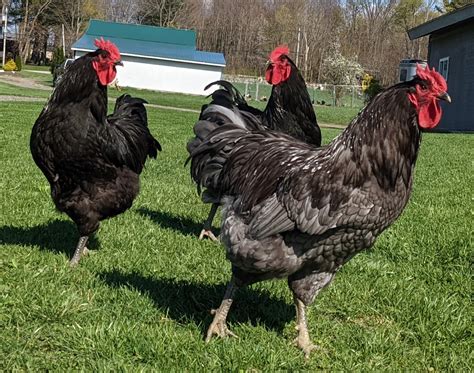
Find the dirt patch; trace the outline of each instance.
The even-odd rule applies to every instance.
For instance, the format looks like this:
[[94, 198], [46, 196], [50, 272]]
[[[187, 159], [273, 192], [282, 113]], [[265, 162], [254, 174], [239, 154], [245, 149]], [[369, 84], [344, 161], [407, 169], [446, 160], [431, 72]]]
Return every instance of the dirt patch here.
[[17, 76], [11, 73], [0, 73], [0, 81], [10, 84], [25, 88], [32, 89], [36, 89], [48, 91], [51, 91], [52, 88], [42, 84], [36, 82], [32, 79]]
[[0, 95], [0, 102], [46, 102], [46, 98], [32, 97], [16, 96]]

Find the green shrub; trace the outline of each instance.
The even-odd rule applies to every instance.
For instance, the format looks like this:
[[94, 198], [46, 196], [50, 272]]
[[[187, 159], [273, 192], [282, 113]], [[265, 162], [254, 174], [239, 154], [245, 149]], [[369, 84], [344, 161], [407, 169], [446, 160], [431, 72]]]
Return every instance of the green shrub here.
[[17, 55], [14, 61], [16, 65], [16, 69], [17, 71], [21, 71], [22, 69], [22, 63], [20, 55]]
[[17, 70], [17, 67], [14, 60], [12, 59], [8, 60], [7, 61], [7, 62], [3, 67], [4, 70], [7, 71], [13, 71]]
[[55, 70], [65, 59], [65, 58], [62, 47], [58, 47], [54, 50], [51, 62], [50, 69], [50, 70], [53, 75]]
[[378, 79], [368, 74], [365, 74], [364, 77], [362, 84], [364, 94], [366, 103], [370, 102], [377, 94], [383, 90], [383, 88]]

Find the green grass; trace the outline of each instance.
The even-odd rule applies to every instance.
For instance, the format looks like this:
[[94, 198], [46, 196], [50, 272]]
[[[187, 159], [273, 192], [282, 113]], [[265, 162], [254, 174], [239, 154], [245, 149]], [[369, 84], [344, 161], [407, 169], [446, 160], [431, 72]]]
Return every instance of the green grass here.
[[[373, 249], [359, 255], [342, 268], [330, 287], [320, 294], [309, 313], [309, 327], [314, 341], [324, 347], [307, 362], [291, 342], [295, 335], [294, 311], [290, 294], [285, 281], [264, 282], [239, 292], [229, 318], [230, 327], [241, 339], [215, 340], [206, 345], [202, 338], [211, 320], [209, 310], [219, 304], [231, 271], [221, 245], [196, 239], [209, 207], [200, 203], [184, 163], [186, 156], [185, 146], [197, 114], [149, 109], [150, 127], [164, 148], [157, 161], [150, 162], [141, 177], [142, 189], [132, 208], [124, 214], [104, 222], [90, 247], [97, 252], [72, 271], [67, 264], [78, 237], [73, 224], [54, 210], [46, 180], [31, 160], [28, 145], [31, 127], [42, 107], [39, 103], [0, 103], [0, 191], [0, 370], [46, 370], [67, 371], [140, 370], [181, 371], [236, 370], [415, 371], [468, 371], [472, 369], [472, 307], [470, 302], [472, 245], [472, 166], [474, 137], [467, 135], [425, 134], [417, 167], [413, 197], [401, 218], [380, 237]], [[338, 134], [337, 130], [322, 130], [326, 141]]]
[[319, 123], [345, 125], [349, 124], [352, 119], [357, 115], [361, 108], [341, 107], [337, 107], [319, 106], [318, 104], [315, 108], [317, 119]]
[[[143, 90], [125, 87], [121, 92], [113, 88], [108, 89], [110, 98], [116, 98], [124, 93], [128, 93], [134, 96], [143, 98], [151, 104], [189, 109], [200, 110], [202, 105], [209, 102], [209, 99], [203, 96], [188, 95], [184, 94]], [[317, 105], [315, 109], [317, 117], [319, 123], [330, 123], [342, 125], [348, 124], [353, 117], [358, 114], [359, 108], [341, 107], [337, 108]], [[19, 87], [0, 81], [0, 95], [7, 95], [27, 97], [33, 97], [48, 98], [51, 92], [49, 91]], [[249, 101], [251, 105], [261, 109], [265, 108], [266, 102]], [[40, 75], [38, 82], [42, 82], [40, 78], [45, 78], [39, 74], [31, 73], [29, 74]]]
[[33, 65], [27, 64], [29, 65], [24, 65], [22, 66], [22, 70], [31, 70], [45, 72], [50, 72], [50, 66], [43, 66]]
[[168, 92], [162, 92], [124, 87], [119, 91], [111, 87], [108, 92], [111, 98], [118, 98], [122, 93], [127, 93], [133, 96], [144, 98], [149, 103], [158, 105], [175, 107], [188, 109], [201, 110], [202, 105], [211, 101], [204, 96], [192, 95]]

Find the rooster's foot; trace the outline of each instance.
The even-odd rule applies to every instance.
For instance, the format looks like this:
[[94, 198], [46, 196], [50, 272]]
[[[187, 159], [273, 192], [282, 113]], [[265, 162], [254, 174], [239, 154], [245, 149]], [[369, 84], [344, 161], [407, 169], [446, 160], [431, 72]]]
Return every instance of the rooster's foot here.
[[294, 339], [294, 344], [304, 352], [306, 360], [307, 359], [309, 359], [310, 355], [313, 350], [323, 350], [320, 346], [313, 344], [309, 338], [303, 338], [299, 336]]
[[310, 356], [311, 352], [314, 350], [322, 350], [322, 348], [312, 343], [309, 334], [306, 317], [306, 306], [296, 295], [294, 298], [296, 307], [297, 315], [297, 321], [296, 330], [298, 331], [298, 335], [294, 341], [295, 345], [301, 349], [304, 353], [307, 360]]
[[215, 315], [214, 319], [209, 328], [207, 332], [206, 343], [210, 341], [214, 335], [222, 338], [229, 337], [227, 336], [238, 338], [236, 334], [229, 330], [226, 323], [225, 317], [219, 314], [219, 310], [211, 310], [211, 313]]
[[229, 330], [226, 323], [228, 313], [232, 304], [235, 291], [237, 288], [235, 284], [235, 280], [233, 276], [228, 285], [223, 299], [220, 306], [217, 310], [212, 310], [211, 313], [214, 314], [214, 318], [207, 332], [206, 342], [209, 342], [214, 335], [223, 338], [229, 336], [238, 338], [238, 336]]
[[200, 241], [201, 240], [205, 237], [207, 237], [213, 241], [216, 242], [218, 242], [218, 240], [215, 236], [211, 230], [209, 230], [203, 229], [200, 234], [199, 237]]

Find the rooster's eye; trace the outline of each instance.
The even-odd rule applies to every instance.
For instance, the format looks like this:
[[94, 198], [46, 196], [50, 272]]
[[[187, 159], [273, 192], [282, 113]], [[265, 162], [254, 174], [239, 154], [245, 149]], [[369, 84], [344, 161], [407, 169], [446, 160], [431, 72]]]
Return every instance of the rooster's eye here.
[[427, 90], [427, 86], [424, 84], [420, 84], [420, 87], [422, 91], [426, 91]]

